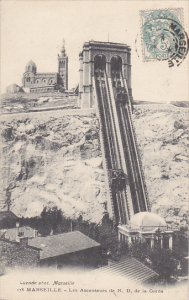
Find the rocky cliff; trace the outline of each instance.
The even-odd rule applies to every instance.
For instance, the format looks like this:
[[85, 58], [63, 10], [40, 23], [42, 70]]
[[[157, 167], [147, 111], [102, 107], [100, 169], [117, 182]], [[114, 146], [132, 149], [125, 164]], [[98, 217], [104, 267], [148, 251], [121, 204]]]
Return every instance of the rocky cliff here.
[[9, 204], [12, 211], [20, 216], [29, 217], [39, 215], [45, 206], [51, 206], [55, 205], [63, 210], [65, 216], [72, 217], [77, 217], [82, 214], [83, 219], [99, 222], [102, 218], [106, 196], [104, 177], [98, 133], [98, 121], [93, 113], [81, 113], [75, 110], [71, 112], [58, 111], [38, 113], [11, 115], [2, 118], [1, 122], [2, 134], [2, 150], [3, 154], [2, 159], [2, 194], [1, 209], [6, 209]]
[[[65, 215], [69, 217], [77, 217], [82, 214], [83, 219], [99, 223], [103, 215], [106, 199], [105, 177], [102, 162], [100, 145], [98, 133], [99, 129], [99, 124], [94, 112], [82, 112], [78, 110], [54, 111], [1, 116], [2, 156], [2, 167], [1, 180], [2, 184], [0, 208], [5, 210], [9, 206], [18, 216], [30, 217], [39, 215], [45, 206], [56, 206], [62, 209]], [[188, 212], [187, 199], [188, 195], [187, 186], [188, 167], [187, 162], [188, 132], [189, 126], [187, 116], [188, 112], [187, 108], [164, 104], [165, 105], [136, 105], [134, 111], [134, 122], [150, 199], [152, 206], [152, 210], [158, 212], [167, 218], [172, 220], [176, 217], [175, 208], [178, 214], [182, 215]]]
[[188, 108], [186, 107], [180, 107], [169, 104], [155, 105], [140, 105], [136, 107], [134, 113], [134, 122], [141, 154], [144, 171], [150, 200], [153, 211], [158, 213], [166, 218], [167, 222], [184, 222], [185, 214], [188, 214], [188, 173], [189, 169], [188, 160], [189, 131]]

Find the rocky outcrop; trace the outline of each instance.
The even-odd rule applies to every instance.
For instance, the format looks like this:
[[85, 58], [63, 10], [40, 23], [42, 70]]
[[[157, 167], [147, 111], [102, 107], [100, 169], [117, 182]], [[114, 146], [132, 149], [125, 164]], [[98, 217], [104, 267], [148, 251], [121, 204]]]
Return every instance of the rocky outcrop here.
[[169, 221], [174, 219], [178, 221], [178, 214], [181, 222], [184, 222], [185, 214], [188, 214], [187, 201], [188, 203], [188, 156], [188, 149], [189, 141], [188, 137], [189, 130], [188, 109], [184, 107], [176, 107], [172, 105], [165, 104], [159, 105], [140, 105], [135, 107], [134, 118], [134, 122], [138, 139], [147, 186], [152, 207], [152, 211], [159, 213]]
[[[99, 223], [104, 213], [106, 199], [105, 176], [103, 168], [99, 138], [99, 124], [95, 114], [88, 112], [76, 112], [71, 114], [56, 110], [58, 111], [1, 116], [2, 140], [2, 164], [1, 184], [3, 188], [1, 192], [1, 209], [6, 209], [8, 205], [18, 216], [30, 217], [39, 215], [45, 206], [56, 206], [61, 209], [67, 217], [77, 217], [82, 214], [84, 220], [88, 220]], [[188, 178], [188, 132], [189, 128], [188, 119], [188, 109], [184, 107], [178, 107], [171, 105], [157, 105], [139, 105], [135, 106], [133, 117], [147, 185], [152, 211], [157, 212], [166, 218], [168, 222], [182, 220], [188, 212]]]
[[68, 115], [60, 112], [58, 117], [56, 112], [45, 112], [47, 113], [18, 115], [13, 118], [7, 120], [3, 119], [1, 123], [2, 127], [3, 163], [2, 183], [3, 189], [2, 194], [1, 209], [6, 209], [8, 203], [13, 211], [19, 216], [30, 217], [39, 215], [45, 206], [56, 206], [62, 209], [66, 217], [77, 217], [82, 214], [84, 220], [90, 220], [95, 222], [99, 222], [103, 215], [106, 196], [104, 177], [98, 133], [98, 123], [95, 115]]

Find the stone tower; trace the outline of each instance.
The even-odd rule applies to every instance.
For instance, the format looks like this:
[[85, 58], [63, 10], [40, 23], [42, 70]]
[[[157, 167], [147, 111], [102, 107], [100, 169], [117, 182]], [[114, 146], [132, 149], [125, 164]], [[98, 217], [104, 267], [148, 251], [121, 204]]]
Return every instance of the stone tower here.
[[58, 54], [58, 71], [60, 79], [60, 84], [66, 91], [68, 88], [68, 57], [65, 50], [65, 42], [63, 39], [63, 43], [60, 54]]
[[82, 52], [80, 52], [79, 56], [80, 66], [79, 71], [80, 75], [79, 92], [79, 106], [82, 108], [88, 108], [95, 107], [94, 93], [94, 89], [93, 82], [95, 68], [98, 68], [98, 65], [104, 66], [108, 78], [111, 78], [111, 70], [121, 70], [123, 77], [127, 82], [130, 97], [132, 100], [131, 77], [131, 51], [130, 47], [125, 44], [106, 42], [89, 41], [84, 44]]

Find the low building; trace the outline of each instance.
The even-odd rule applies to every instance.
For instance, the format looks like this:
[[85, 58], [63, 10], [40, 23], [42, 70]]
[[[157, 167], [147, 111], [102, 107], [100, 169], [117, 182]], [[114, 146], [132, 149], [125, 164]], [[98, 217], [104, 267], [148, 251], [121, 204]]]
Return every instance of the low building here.
[[131, 245], [137, 241], [146, 241], [152, 249], [157, 244], [162, 248], [168, 248], [172, 250], [173, 242], [173, 231], [169, 229], [164, 219], [158, 215], [150, 212], [139, 212], [132, 216], [130, 220], [128, 225], [118, 225], [118, 233], [119, 239], [122, 244], [126, 243]]
[[20, 239], [27, 238], [33, 238], [37, 236], [37, 230], [34, 229], [28, 226], [21, 226], [20, 228], [18, 221], [16, 225], [16, 227], [7, 229], [1, 229], [0, 232], [0, 237], [1, 237], [7, 240], [12, 241], [20, 241]]
[[19, 93], [20, 92], [24, 92], [22, 88], [23, 87], [21, 87], [16, 84], [12, 84], [10, 85], [6, 88], [6, 92], [9, 94]]
[[43, 237], [39, 237], [33, 238], [28, 240], [28, 244], [41, 249], [40, 254], [40, 265], [45, 265], [49, 266], [54, 265], [60, 268], [64, 266], [75, 265], [86, 267], [86, 266], [93, 267], [97, 267], [101, 260], [100, 244], [90, 238], [82, 233], [78, 231], [71, 232], [54, 235]]
[[[5, 231], [5, 235], [0, 237], [0, 252], [1, 254], [0, 265], [11, 267], [18, 266], [23, 266], [32, 267], [37, 265], [44, 266], [54, 266], [60, 268], [64, 266], [73, 266], [75, 265], [81, 267], [97, 267], [101, 262], [101, 257], [100, 244], [78, 231], [76, 231], [43, 237], [35, 236], [36, 232], [33, 228], [26, 227], [19, 227], [19, 232], [17, 227]], [[18, 234], [22, 232], [22, 235]]]

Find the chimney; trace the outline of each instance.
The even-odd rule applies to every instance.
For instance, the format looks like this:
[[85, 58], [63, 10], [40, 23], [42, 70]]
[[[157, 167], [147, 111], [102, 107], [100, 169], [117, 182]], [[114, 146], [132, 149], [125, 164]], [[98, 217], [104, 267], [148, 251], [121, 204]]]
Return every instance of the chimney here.
[[20, 240], [20, 244], [23, 246], [27, 246], [28, 244], [28, 237], [21, 237]]
[[18, 241], [20, 241], [19, 236], [19, 226], [20, 226], [19, 222], [16, 222], [16, 226], [17, 230], [16, 235], [16, 241], [20, 242]]
[[18, 229], [18, 233], [19, 233], [19, 229], [20, 225], [19, 222], [16, 222], [16, 228]]

